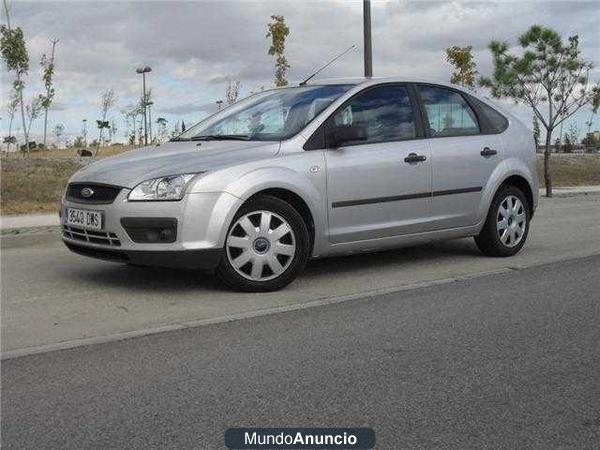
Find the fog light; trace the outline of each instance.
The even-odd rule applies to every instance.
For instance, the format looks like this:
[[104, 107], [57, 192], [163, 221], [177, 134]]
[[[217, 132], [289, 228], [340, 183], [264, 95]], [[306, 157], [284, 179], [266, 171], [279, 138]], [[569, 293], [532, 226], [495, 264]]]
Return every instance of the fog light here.
[[171, 243], [176, 241], [177, 235], [177, 219], [173, 218], [151, 218], [132, 217], [121, 219], [121, 224], [133, 242], [140, 243]]
[[175, 230], [173, 229], [163, 229], [162, 231], [161, 229], [159, 236], [159, 240], [165, 242], [170, 242], [174, 241]]

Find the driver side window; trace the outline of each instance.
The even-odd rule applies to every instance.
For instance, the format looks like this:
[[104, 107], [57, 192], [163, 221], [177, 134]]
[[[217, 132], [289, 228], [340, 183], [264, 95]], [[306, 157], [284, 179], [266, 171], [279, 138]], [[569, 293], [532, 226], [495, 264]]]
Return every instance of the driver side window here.
[[366, 134], [366, 140], [360, 142], [364, 144], [411, 139], [416, 137], [416, 128], [413, 109], [407, 87], [398, 85], [390, 85], [371, 88], [353, 98], [340, 110], [335, 113], [333, 117], [334, 126], [359, 126], [364, 127]]

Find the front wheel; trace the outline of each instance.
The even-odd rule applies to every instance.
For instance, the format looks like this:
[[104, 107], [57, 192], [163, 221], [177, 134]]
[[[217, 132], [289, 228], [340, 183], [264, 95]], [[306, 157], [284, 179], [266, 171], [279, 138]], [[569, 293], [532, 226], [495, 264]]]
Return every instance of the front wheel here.
[[309, 237], [307, 228], [301, 216], [294, 208], [284, 201], [270, 196], [261, 196], [243, 205], [235, 216], [228, 230], [222, 259], [216, 271], [220, 279], [231, 288], [248, 292], [262, 292], [280, 289], [289, 284], [304, 268], [309, 256]]
[[479, 235], [475, 237], [475, 241], [482, 253], [489, 256], [504, 257], [511, 256], [519, 252], [525, 243], [528, 235], [530, 219], [530, 209], [525, 196], [521, 190], [513, 186], [503, 186], [496, 194], [490, 207], [486, 221]]

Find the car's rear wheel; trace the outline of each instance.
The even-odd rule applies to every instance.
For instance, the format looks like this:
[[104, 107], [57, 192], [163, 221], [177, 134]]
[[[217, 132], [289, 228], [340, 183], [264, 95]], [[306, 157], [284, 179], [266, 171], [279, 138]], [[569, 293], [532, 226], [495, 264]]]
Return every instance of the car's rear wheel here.
[[230, 224], [226, 238], [223, 257], [217, 269], [217, 274], [230, 288], [250, 292], [260, 292], [277, 290], [289, 284], [304, 268], [309, 256], [309, 237], [306, 225], [301, 216], [291, 205], [275, 197], [262, 196], [251, 200], [242, 206]]
[[516, 187], [508, 185], [501, 188], [496, 194], [490, 207], [486, 221], [479, 235], [475, 237], [475, 241], [481, 251], [486, 255], [500, 257], [511, 256], [519, 252], [525, 243], [528, 235], [530, 218], [530, 209], [524, 193]]

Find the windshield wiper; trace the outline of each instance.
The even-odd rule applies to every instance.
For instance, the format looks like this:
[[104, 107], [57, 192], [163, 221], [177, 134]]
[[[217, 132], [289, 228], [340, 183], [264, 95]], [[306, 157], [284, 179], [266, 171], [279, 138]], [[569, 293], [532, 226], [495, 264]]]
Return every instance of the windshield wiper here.
[[194, 141], [198, 141], [221, 140], [250, 140], [250, 136], [241, 134], [225, 134], [221, 135], [202, 135], [194, 136], [189, 140]]
[[168, 141], [171, 142], [175, 142], [190, 141], [190, 139], [186, 138], [172, 138]]

